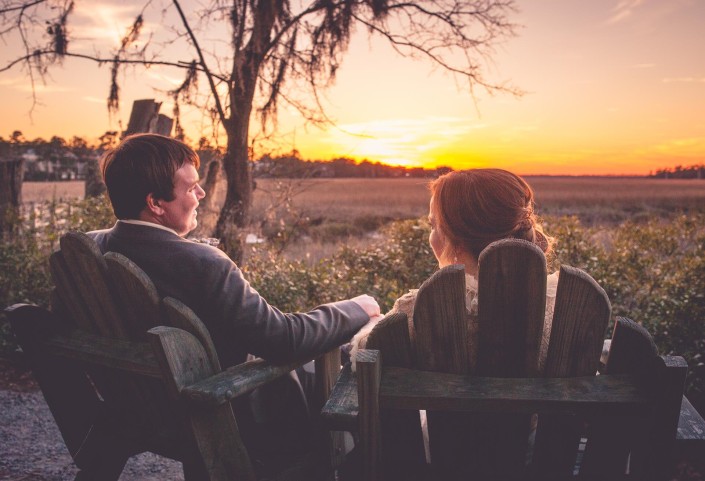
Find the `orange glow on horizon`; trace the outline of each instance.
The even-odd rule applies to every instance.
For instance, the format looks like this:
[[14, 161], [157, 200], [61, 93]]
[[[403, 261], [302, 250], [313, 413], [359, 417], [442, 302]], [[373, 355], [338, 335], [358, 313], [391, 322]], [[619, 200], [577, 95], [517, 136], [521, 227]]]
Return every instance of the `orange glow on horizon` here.
[[[255, 156], [297, 150], [303, 159], [324, 160], [342, 157], [408, 167], [501, 167], [524, 175], [644, 175], [659, 169], [705, 163], [705, 70], [701, 59], [705, 38], [705, 2], [615, 2], [611, 0], [546, 0], [542, 2], [520, 2], [515, 21], [524, 27], [517, 37], [498, 47], [486, 72], [488, 80], [499, 83], [508, 80], [526, 92], [521, 98], [503, 94], [490, 95], [478, 88], [474, 100], [462, 81], [430, 67], [428, 63], [399, 57], [382, 39], [369, 40], [363, 30], [352, 37], [347, 55], [323, 104], [336, 126], [320, 129], [310, 126], [282, 102], [276, 142], [257, 145]], [[7, 138], [15, 129], [23, 132], [26, 139], [81, 136], [92, 140], [109, 130], [123, 130], [127, 122], [132, 100], [151, 97], [163, 102], [161, 113], [170, 114], [172, 106], [164, 92], [183, 81], [180, 71], [154, 66], [147, 70], [125, 73], [121, 91], [122, 105], [119, 115], [109, 116], [106, 107], [110, 71], [85, 61], [66, 59], [62, 68], [52, 70], [46, 84], [35, 83], [39, 103], [33, 108], [30, 82], [18, 68], [0, 74], [0, 97], [4, 115], [0, 116], [0, 136]], [[79, 38], [92, 38], [107, 52], [141, 9], [141, 3], [112, 0], [96, 0], [87, 8], [76, 5], [71, 32]], [[182, 122], [192, 143], [212, 132], [207, 114], [184, 108]], [[158, 34], [161, 26], [159, 13], [145, 13], [145, 32]], [[4, 65], [14, 46], [10, 43], [0, 53], [0, 66]], [[252, 135], [257, 143], [260, 135], [253, 120]], [[211, 36], [228, 44], [216, 31]]]

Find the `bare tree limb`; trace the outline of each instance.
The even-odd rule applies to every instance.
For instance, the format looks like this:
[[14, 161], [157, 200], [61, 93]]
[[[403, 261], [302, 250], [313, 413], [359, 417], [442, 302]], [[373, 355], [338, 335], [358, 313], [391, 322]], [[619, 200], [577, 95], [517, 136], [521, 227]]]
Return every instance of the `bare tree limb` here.
[[223, 123], [226, 119], [226, 115], [221, 103], [219, 95], [213, 80], [213, 76], [210, 71], [204, 57], [198, 40], [194, 34], [178, 0], [172, 0], [178, 12], [182, 22], [182, 24], [186, 30], [191, 41], [198, 54], [200, 67], [205, 74], [211, 90], [218, 114]]

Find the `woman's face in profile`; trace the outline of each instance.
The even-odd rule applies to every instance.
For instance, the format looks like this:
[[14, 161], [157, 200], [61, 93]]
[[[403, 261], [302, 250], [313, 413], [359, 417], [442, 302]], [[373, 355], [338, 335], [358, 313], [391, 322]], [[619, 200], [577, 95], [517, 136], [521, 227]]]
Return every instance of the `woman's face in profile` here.
[[449, 252], [449, 244], [447, 239], [441, 230], [439, 226], [437, 217], [434, 211], [434, 200], [432, 196], [430, 202], [428, 220], [431, 227], [431, 231], [429, 237], [429, 242], [435, 256], [439, 264], [439, 267], [443, 267], [450, 264], [447, 259]]

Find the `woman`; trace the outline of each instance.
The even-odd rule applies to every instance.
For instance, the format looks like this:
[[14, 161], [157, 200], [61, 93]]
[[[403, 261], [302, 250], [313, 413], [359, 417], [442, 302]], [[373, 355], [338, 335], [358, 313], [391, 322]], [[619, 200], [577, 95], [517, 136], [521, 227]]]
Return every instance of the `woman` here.
[[[481, 251], [491, 243], [504, 238], [518, 238], [534, 243], [549, 257], [552, 251], [553, 239], [545, 234], [534, 212], [534, 195], [532, 189], [521, 177], [502, 169], [472, 169], [461, 171], [456, 171], [443, 175], [430, 184], [431, 196], [428, 219], [431, 226], [429, 241], [440, 268], [453, 264], [464, 264], [466, 274], [466, 306], [471, 324], [477, 320], [478, 260]], [[538, 370], [543, 369], [551, 327], [558, 276], [558, 272], [547, 276], [546, 318]], [[404, 312], [411, 320], [418, 289], [413, 289], [398, 299], [389, 313]], [[353, 337], [351, 357], [354, 365], [355, 354], [359, 348], [364, 348], [366, 338], [376, 323], [370, 322]]]

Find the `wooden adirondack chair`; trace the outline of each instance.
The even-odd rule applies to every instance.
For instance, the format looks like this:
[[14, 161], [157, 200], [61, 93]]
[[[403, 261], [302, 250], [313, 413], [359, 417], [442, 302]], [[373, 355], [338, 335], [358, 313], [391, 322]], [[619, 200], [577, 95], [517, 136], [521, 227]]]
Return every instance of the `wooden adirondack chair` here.
[[[260, 359], [222, 370], [208, 330], [191, 310], [175, 298], [160, 299], [152, 281], [129, 259], [115, 252], [101, 255], [96, 244], [85, 234], [69, 233], [61, 238], [61, 249], [51, 256], [51, 268], [56, 286], [53, 313], [30, 305], [15, 305], [6, 310], [19, 344], [25, 353], [75, 464], [79, 469], [77, 480], [116, 480], [130, 456], [147, 451], [182, 461], [186, 480], [253, 480], [260, 475], [279, 480], [320, 479], [332, 475], [328, 438], [321, 438], [321, 445], [308, 458], [277, 466], [278, 472], [260, 470], [253, 463], [241, 439], [230, 401], [291, 371], [306, 361], [284, 365], [272, 365]], [[322, 407], [340, 365], [338, 349], [317, 360], [319, 399]]]
[[[419, 289], [412, 320], [396, 313], [381, 321], [369, 335], [367, 349], [358, 352], [356, 381], [349, 371], [343, 372], [323, 413], [331, 429], [358, 431], [362, 480], [441, 479], [511, 480], [516, 479], [566, 479], [575, 475], [589, 479], [612, 479], [628, 472], [636, 479], [662, 479], [675, 441], [687, 365], [680, 357], [659, 358], [649, 334], [630, 320], [617, 321], [604, 375], [596, 376], [611, 308], [606, 294], [587, 273], [567, 266], [561, 268], [549, 345], [543, 372], [537, 369], [545, 309], [546, 265], [542, 251], [526, 241], [512, 240], [497, 241], [482, 252], [479, 259], [479, 307], [477, 327], [469, 326], [465, 305], [465, 278], [462, 266], [449, 266], [432, 275]], [[431, 465], [426, 465], [419, 410], [427, 410]], [[538, 414], [536, 430], [532, 430], [532, 415]]]

